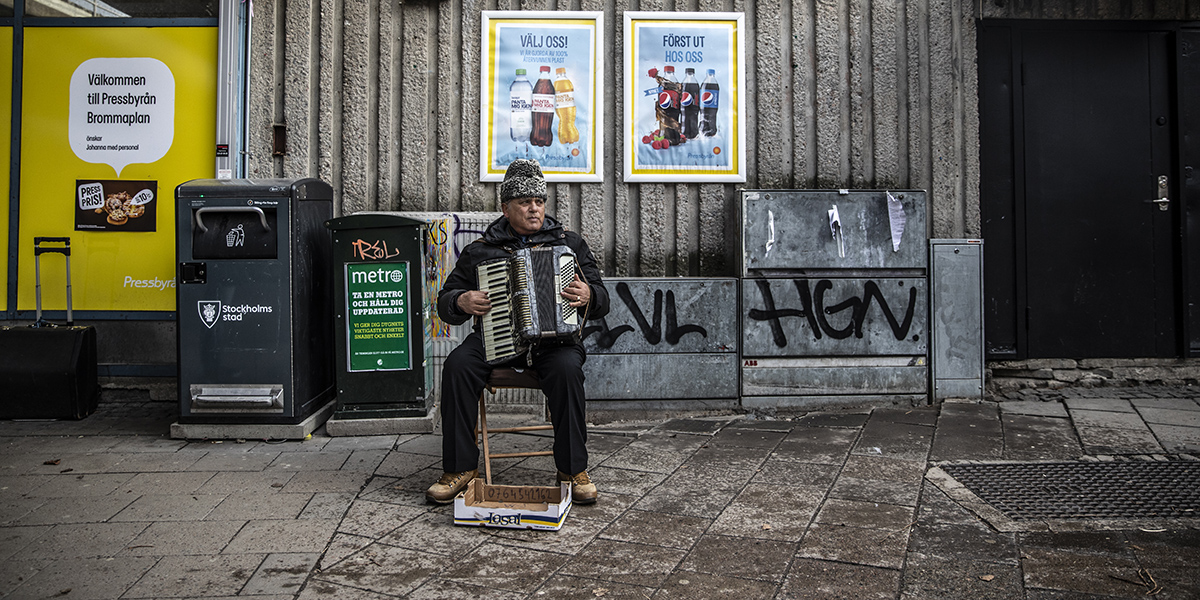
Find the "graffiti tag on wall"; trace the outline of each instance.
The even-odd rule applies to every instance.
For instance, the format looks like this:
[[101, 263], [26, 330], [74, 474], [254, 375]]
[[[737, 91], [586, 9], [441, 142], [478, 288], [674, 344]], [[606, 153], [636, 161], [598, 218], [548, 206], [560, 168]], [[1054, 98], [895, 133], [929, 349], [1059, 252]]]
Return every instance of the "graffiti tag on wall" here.
[[783, 278], [744, 280], [743, 297], [746, 314], [744, 325], [744, 354], [748, 356], [799, 356], [924, 354], [926, 346], [925, 280], [921, 279], [896, 279], [837, 278], [831, 279]]
[[610, 313], [605, 318], [589, 320], [583, 331], [584, 343], [590, 353], [672, 353], [735, 352], [737, 340], [737, 281], [732, 279], [627, 278], [604, 280], [612, 297]]

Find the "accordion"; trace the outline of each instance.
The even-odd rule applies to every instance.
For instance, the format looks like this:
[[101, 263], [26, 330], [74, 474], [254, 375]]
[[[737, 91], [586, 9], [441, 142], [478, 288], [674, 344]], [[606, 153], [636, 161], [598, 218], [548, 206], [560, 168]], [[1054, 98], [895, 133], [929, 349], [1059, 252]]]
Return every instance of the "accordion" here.
[[486, 359], [490, 364], [498, 364], [520, 355], [531, 345], [577, 339], [581, 326], [579, 313], [561, 296], [561, 291], [575, 279], [576, 257], [568, 246], [543, 246], [518, 250], [509, 258], [486, 262], [477, 267], [479, 289], [487, 293], [492, 305], [491, 310], [480, 318]]

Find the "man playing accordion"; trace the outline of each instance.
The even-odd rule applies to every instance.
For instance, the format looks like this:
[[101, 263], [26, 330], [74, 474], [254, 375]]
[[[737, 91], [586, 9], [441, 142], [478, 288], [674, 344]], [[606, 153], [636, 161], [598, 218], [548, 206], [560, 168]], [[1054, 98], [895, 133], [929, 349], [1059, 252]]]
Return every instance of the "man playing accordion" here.
[[[599, 493], [587, 474], [588, 459], [583, 365], [587, 357], [578, 337], [565, 343], [533, 344], [529, 349], [500, 364], [488, 364], [478, 317], [473, 332], [448, 356], [443, 367], [441, 407], [444, 475], [426, 491], [427, 502], [448, 503], [477, 475], [479, 454], [474, 431], [478, 415], [478, 400], [494, 367], [532, 368], [536, 371], [547, 399], [554, 430], [553, 452], [559, 481], [572, 481], [572, 499], [581, 505], [595, 502]], [[455, 326], [492, 310], [492, 301], [479, 285], [477, 269], [480, 264], [498, 259], [506, 259], [519, 249], [546, 246], [567, 246], [573, 251], [578, 268], [575, 278], [562, 289], [561, 296], [580, 316], [580, 325], [587, 319], [603, 317], [609, 310], [609, 296], [588, 245], [578, 233], [569, 231], [545, 212], [547, 186], [538, 162], [519, 158], [511, 163], [500, 186], [502, 216], [490, 224], [481, 238], [466, 246], [438, 296], [438, 313], [442, 320]]]

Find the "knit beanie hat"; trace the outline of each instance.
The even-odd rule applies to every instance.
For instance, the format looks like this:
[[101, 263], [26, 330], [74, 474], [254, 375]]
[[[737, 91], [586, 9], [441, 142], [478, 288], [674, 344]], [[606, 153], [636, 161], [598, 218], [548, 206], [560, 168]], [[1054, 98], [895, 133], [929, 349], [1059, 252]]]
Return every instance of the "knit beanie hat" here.
[[539, 164], [536, 160], [526, 159], [515, 159], [508, 167], [500, 188], [500, 199], [503, 204], [515, 198], [538, 197], [544, 200], [547, 198], [547, 186]]

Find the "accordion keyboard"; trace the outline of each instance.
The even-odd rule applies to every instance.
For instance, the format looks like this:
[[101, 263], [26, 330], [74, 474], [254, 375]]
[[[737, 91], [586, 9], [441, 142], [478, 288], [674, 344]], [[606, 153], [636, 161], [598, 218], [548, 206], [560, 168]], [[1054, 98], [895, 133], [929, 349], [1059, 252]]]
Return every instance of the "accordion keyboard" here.
[[508, 279], [508, 261], [498, 261], [480, 265], [477, 270], [480, 290], [486, 292], [491, 302], [491, 309], [481, 317], [481, 331], [483, 339], [486, 359], [489, 363], [502, 361], [514, 357], [522, 350], [516, 342], [510, 308], [510, 293]]
[[[557, 288], [560, 292], [573, 282], [575, 278], [575, 260], [573, 256], [565, 254], [559, 257], [559, 279]], [[568, 301], [562, 297], [561, 293], [557, 295], [557, 301], [561, 308], [563, 322], [572, 325], [578, 325], [578, 319], [576, 308], [570, 305]]]

